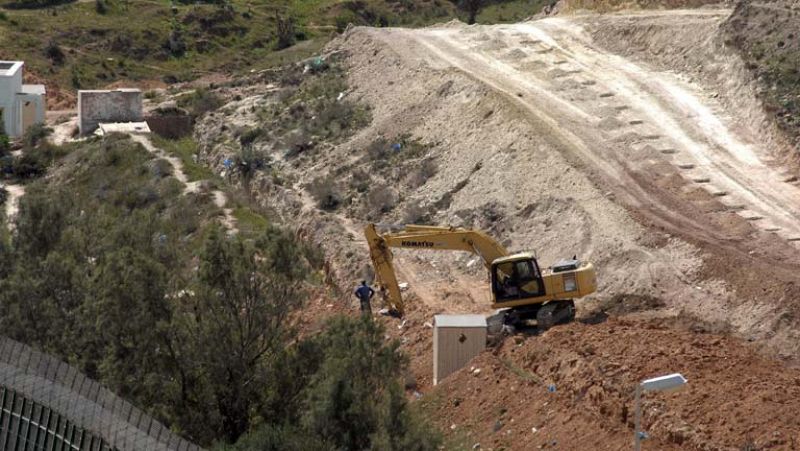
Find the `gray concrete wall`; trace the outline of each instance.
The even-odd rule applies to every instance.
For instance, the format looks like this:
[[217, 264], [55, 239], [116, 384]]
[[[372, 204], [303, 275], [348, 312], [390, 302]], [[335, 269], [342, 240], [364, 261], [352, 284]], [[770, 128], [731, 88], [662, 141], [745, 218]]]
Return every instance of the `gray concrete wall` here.
[[84, 136], [95, 131], [100, 123], [129, 122], [143, 122], [143, 93], [137, 89], [121, 89], [119, 90], [82, 90], [78, 92], [78, 119], [80, 134]]

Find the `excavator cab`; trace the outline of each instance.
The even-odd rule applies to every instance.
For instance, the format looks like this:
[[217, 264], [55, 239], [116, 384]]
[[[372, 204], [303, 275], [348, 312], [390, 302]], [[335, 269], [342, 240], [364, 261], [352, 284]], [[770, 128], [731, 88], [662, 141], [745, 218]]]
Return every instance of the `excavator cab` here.
[[545, 292], [545, 286], [537, 260], [532, 254], [524, 253], [502, 258], [492, 262], [491, 271], [493, 293], [496, 303], [513, 302], [530, 298], [543, 296]]

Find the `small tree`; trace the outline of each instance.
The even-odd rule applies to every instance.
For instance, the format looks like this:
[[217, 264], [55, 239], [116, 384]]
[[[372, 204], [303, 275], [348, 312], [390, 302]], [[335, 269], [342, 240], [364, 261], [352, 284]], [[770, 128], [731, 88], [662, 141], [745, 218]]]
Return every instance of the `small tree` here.
[[462, 10], [468, 14], [468, 24], [472, 25], [476, 23], [477, 16], [484, 5], [485, 0], [450, 0], [454, 3]]
[[276, 50], [281, 50], [292, 46], [295, 42], [295, 33], [294, 22], [292, 18], [283, 18], [280, 14], [276, 14], [277, 39]]
[[[288, 256], [276, 249], [285, 250], [285, 246], [260, 243], [266, 251], [261, 251], [238, 237], [229, 239], [223, 231], [215, 229], [206, 242], [192, 299], [184, 307], [180, 342], [184, 342], [188, 348], [179, 353], [187, 359], [180, 364], [188, 375], [190, 390], [202, 396], [193, 399], [194, 405], [187, 406], [186, 428], [190, 428], [196, 435], [223, 437], [229, 442], [234, 442], [249, 429], [251, 411], [258, 406], [265, 395], [263, 388], [267, 384], [270, 363], [282, 354], [291, 331], [288, 325], [288, 315], [301, 301], [301, 290], [293, 275], [272, 270], [277, 265], [297, 265], [297, 255]], [[203, 412], [204, 418], [198, 423], [190, 411]], [[264, 237], [270, 243], [276, 236]], [[291, 261], [276, 261], [287, 258]], [[203, 430], [209, 427], [217, 430]]]
[[439, 439], [437, 435], [416, 420], [410, 413], [399, 380], [407, 360], [399, 351], [399, 342], [387, 342], [384, 338], [385, 331], [382, 325], [367, 318], [356, 319], [341, 317], [330, 322], [325, 333], [317, 339], [324, 358], [318, 370], [309, 383], [305, 407], [306, 411], [302, 422], [309, 432], [329, 443], [336, 449], [365, 450], [369, 449], [430, 451], [438, 449]]
[[56, 41], [50, 40], [45, 48], [45, 54], [50, 61], [55, 65], [62, 65], [65, 61], [66, 57], [63, 51]]

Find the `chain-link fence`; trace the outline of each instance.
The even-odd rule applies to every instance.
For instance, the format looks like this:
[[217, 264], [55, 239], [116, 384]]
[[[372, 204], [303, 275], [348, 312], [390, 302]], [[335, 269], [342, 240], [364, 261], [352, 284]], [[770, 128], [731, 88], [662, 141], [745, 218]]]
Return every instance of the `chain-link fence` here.
[[[86, 377], [73, 367], [53, 357], [35, 350], [26, 345], [4, 337], [0, 337], [0, 388], [3, 398], [0, 411], [0, 450], [29, 450], [50, 449], [95, 450], [116, 449], [122, 451], [156, 450], [201, 451], [199, 447], [185, 440], [130, 403], [118, 397], [97, 382]], [[28, 433], [43, 430], [53, 429], [53, 437], [58, 436], [63, 447], [40, 447], [35, 438], [31, 443]], [[50, 418], [47, 424], [43, 425], [43, 418]]]

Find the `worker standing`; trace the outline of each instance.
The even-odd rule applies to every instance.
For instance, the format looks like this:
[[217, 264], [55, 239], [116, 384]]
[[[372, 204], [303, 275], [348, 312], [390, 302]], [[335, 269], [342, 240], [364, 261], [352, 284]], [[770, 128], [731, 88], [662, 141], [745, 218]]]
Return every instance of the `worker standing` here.
[[376, 292], [367, 284], [366, 280], [362, 280], [360, 286], [355, 290], [354, 295], [359, 299], [362, 315], [368, 316], [372, 315], [370, 301]]

